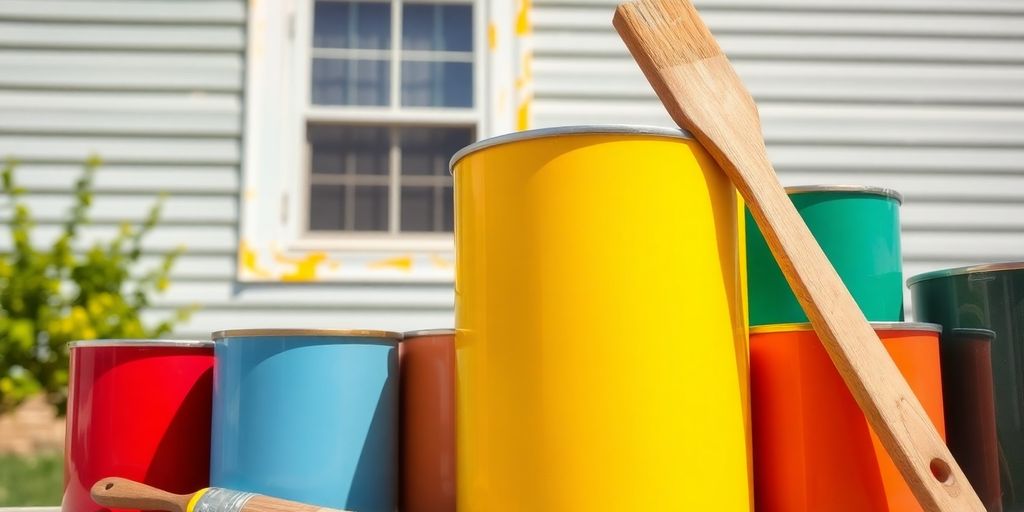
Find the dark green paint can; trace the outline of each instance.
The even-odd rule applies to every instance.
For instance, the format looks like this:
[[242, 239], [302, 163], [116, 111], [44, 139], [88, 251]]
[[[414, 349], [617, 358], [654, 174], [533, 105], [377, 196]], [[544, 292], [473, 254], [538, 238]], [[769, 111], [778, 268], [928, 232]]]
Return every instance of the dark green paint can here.
[[[899, 209], [903, 198], [898, 192], [888, 189], [855, 185], [822, 185], [786, 188], [790, 199], [869, 321], [878, 322], [898, 322], [903, 320], [903, 283]], [[746, 216], [749, 313], [751, 326], [774, 324], [809, 322], [796, 299], [748, 210]]]
[[[1024, 512], [1024, 262], [981, 265], [936, 271], [914, 276], [908, 280], [915, 320], [938, 323], [944, 326], [944, 333], [956, 333], [958, 329], [983, 329], [995, 332], [990, 344], [995, 416], [1003, 510], [1009, 512]], [[941, 340], [942, 345], [963, 342], [944, 335]], [[948, 353], [944, 351], [943, 365], [949, 365]]]

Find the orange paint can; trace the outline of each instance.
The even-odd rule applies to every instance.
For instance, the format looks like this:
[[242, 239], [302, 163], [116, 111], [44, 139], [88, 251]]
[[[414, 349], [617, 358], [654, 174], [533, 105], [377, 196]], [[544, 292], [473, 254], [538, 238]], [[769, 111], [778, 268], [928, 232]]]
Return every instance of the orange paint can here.
[[455, 425], [456, 418], [455, 399], [455, 370], [454, 329], [437, 329], [407, 332], [399, 346], [400, 377], [400, 509], [404, 512], [454, 512], [456, 500]]
[[[759, 512], [909, 512], [922, 510], [895, 465], [874, 433], [809, 324], [777, 324], [751, 328], [750, 343], [755, 482], [755, 509]], [[903, 323], [871, 323], [883, 344], [941, 435], [945, 438], [939, 348], [940, 326], [935, 324]]]

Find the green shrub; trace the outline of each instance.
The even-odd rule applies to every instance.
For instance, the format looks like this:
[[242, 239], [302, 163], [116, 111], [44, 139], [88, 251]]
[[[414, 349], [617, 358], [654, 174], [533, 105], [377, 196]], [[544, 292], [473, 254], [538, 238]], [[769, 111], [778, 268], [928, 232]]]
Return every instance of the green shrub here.
[[0, 507], [45, 506], [55, 506], [60, 505], [63, 491], [63, 457], [59, 454], [42, 454], [30, 457], [24, 457], [13, 455], [0, 455]]
[[159, 265], [140, 274], [136, 272], [142, 252], [142, 240], [158, 222], [163, 198], [158, 199], [141, 225], [122, 224], [117, 235], [108, 241], [95, 243], [83, 253], [75, 250], [80, 227], [88, 223], [88, 212], [92, 202], [93, 178], [100, 159], [93, 157], [88, 160], [74, 188], [74, 201], [58, 239], [43, 250], [32, 240], [33, 217], [23, 198], [25, 191], [15, 184], [13, 160], [2, 168], [2, 192], [7, 200], [11, 245], [8, 252], [0, 253], [0, 412], [11, 408], [35, 393], [45, 393], [61, 414], [65, 411], [68, 377], [68, 341], [103, 338], [157, 338], [170, 332], [176, 323], [186, 320], [194, 308], [183, 308], [170, 318], [155, 325], [146, 325], [140, 315], [151, 303], [151, 295], [165, 291], [169, 283], [169, 273], [182, 248], [168, 253]]

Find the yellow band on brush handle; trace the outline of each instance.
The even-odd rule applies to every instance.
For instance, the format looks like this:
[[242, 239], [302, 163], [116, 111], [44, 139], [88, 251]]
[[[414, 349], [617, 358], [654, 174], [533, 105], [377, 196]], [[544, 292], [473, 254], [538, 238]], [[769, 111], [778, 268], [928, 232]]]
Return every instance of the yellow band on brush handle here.
[[196, 505], [201, 498], [211, 488], [205, 488], [196, 492], [190, 499], [187, 505], [186, 512], [193, 512]]

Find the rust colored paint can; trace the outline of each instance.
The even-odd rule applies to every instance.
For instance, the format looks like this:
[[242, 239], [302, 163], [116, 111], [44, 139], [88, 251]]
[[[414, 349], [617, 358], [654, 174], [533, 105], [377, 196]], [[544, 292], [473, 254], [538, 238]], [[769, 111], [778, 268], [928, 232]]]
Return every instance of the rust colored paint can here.
[[89, 490], [101, 478], [115, 476], [127, 478], [175, 493], [190, 493], [209, 485], [209, 473], [212, 379], [214, 359], [213, 344], [206, 341], [127, 340], [97, 340], [72, 343], [64, 461], [64, 493], [62, 503], [62, 512], [109, 512], [92, 501]]
[[454, 329], [437, 329], [407, 332], [399, 346], [400, 369], [400, 509], [404, 512], [455, 512], [456, 498], [455, 423], [456, 419], [455, 396], [456, 377], [455, 372]]
[[[923, 510], [876, 436], [809, 324], [777, 324], [751, 328], [751, 374], [755, 477], [755, 509], [759, 512], [909, 512]], [[941, 435], [945, 437], [939, 347], [940, 326], [933, 324], [893, 323], [872, 323], [874, 329]]]
[[953, 455], [989, 512], [1002, 512], [1002, 507], [991, 354], [991, 343], [995, 336], [993, 330], [957, 328], [943, 334], [940, 344], [947, 443]]

